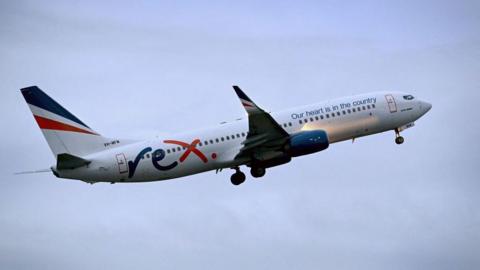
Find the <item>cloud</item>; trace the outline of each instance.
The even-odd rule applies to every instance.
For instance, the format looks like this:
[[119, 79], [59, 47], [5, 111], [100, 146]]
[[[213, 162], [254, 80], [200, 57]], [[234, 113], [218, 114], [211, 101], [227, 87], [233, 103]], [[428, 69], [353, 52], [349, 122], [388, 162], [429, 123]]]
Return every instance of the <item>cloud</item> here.
[[[31, 2], [2, 4], [0, 53], [2, 136], [0, 163], [0, 268], [11, 269], [47, 268], [56, 269], [115, 268], [119, 269], [198, 268], [222, 269], [267, 268], [406, 269], [471, 269], [480, 264], [476, 254], [480, 242], [476, 167], [480, 152], [475, 142], [479, 135], [480, 125], [475, 119], [478, 98], [479, 42], [475, 2], [433, 4], [429, 2], [401, 4], [337, 4], [326, 2], [235, 4], [155, 3], [146, 1], [135, 4], [54, 2], [46, 6]], [[387, 133], [333, 145], [325, 152], [297, 159], [286, 165], [268, 170], [266, 178], [260, 180], [248, 179], [244, 185], [234, 188], [229, 182], [230, 172], [209, 172], [177, 180], [144, 184], [90, 185], [77, 181], [56, 179], [50, 174], [13, 176], [12, 172], [50, 167], [54, 160], [18, 90], [21, 86], [38, 85], [90, 126], [107, 136], [132, 137], [150, 137], [201, 128], [244, 115], [230, 86], [238, 83], [258, 104], [271, 111], [347, 95], [380, 90], [402, 90], [433, 103], [433, 110], [405, 133], [406, 143], [399, 147], [393, 143], [394, 133]]]

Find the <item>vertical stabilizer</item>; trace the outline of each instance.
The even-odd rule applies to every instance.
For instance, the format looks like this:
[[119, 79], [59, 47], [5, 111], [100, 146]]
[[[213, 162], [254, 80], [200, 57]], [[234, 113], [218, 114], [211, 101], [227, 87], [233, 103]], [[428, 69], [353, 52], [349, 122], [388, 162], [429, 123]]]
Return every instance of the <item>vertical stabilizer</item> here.
[[20, 89], [35, 119], [55, 157], [61, 154], [65, 153], [77, 156], [82, 156], [101, 151], [120, 143], [120, 141], [115, 139], [110, 139], [103, 137], [93, 130], [78, 118], [67, 110], [36, 86], [33, 86]]

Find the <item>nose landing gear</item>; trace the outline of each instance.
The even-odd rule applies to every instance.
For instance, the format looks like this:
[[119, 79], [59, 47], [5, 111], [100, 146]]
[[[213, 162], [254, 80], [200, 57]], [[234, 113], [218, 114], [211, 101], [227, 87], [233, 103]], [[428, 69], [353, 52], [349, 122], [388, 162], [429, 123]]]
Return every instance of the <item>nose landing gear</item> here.
[[400, 137], [400, 133], [398, 129], [399, 128], [395, 129], [396, 136], [395, 141], [396, 144], [399, 145], [404, 143], [404, 139], [401, 135]]
[[237, 167], [233, 169], [237, 170], [236, 171], [231, 177], [231, 182], [232, 184], [237, 186], [245, 182], [246, 177], [244, 173], [240, 171], [241, 170]]

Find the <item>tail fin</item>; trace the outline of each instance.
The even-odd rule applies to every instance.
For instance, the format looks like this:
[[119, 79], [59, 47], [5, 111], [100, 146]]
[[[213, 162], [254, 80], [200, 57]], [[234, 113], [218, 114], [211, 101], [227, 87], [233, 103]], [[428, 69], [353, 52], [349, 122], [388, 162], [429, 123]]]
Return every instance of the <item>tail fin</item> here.
[[100, 135], [46, 94], [36, 86], [32, 86], [26, 88], [20, 89], [33, 114], [35, 119], [52, 151], [56, 158], [60, 154], [66, 153], [77, 156], [82, 156], [101, 151], [121, 143], [119, 140], [105, 138]]

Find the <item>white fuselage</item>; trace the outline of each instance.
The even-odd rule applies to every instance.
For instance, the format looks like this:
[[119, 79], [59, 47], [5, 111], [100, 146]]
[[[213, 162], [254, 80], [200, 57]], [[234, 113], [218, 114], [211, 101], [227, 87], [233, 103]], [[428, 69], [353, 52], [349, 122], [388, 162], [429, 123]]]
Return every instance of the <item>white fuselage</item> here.
[[[244, 118], [200, 131], [173, 135], [166, 138], [138, 142], [119, 147], [109, 149], [84, 157], [92, 162], [87, 166], [69, 170], [57, 170], [56, 174], [63, 178], [80, 179], [87, 182], [138, 182], [164, 180], [190, 175], [206, 171], [234, 167], [247, 164], [249, 160], [244, 158], [236, 159], [237, 154], [242, 147], [249, 129], [248, 119]], [[430, 105], [417, 99], [406, 99], [407, 93], [391, 92], [377, 92], [337, 99], [278, 112], [270, 114], [290, 135], [309, 130], [323, 130], [327, 133], [330, 144], [395, 129], [404, 129], [423, 115], [430, 109]]]

